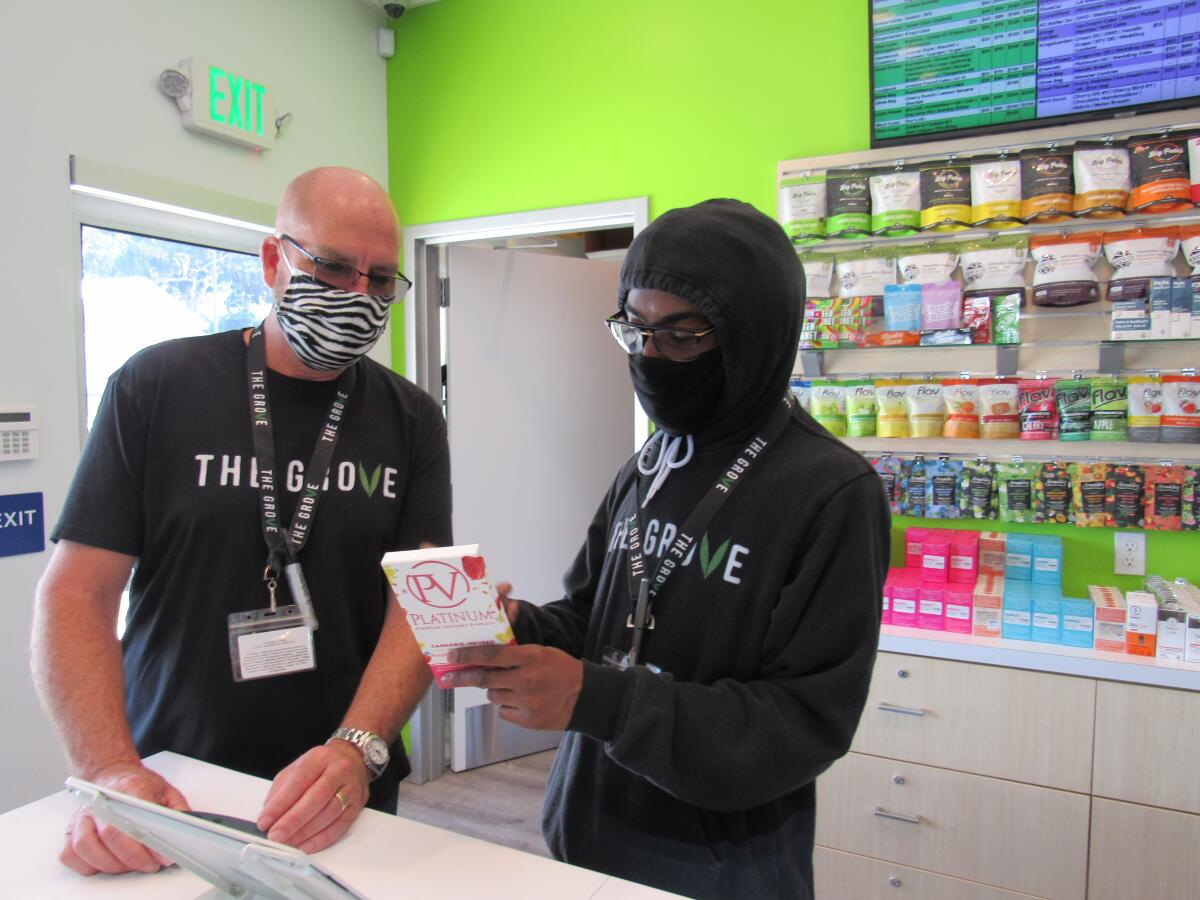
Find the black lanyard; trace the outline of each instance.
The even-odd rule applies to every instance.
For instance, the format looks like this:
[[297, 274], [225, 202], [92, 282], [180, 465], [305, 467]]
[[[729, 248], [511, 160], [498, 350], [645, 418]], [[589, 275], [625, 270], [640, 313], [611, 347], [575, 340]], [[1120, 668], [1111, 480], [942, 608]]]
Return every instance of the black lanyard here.
[[247, 367], [250, 419], [255, 453], [263, 534], [269, 551], [265, 579], [271, 581], [281, 570], [287, 578], [293, 598], [310, 628], [316, 630], [317, 623], [298, 557], [311, 532], [323, 483], [329, 472], [345, 412], [357, 379], [357, 367], [352, 365], [341, 373], [335, 386], [335, 393], [305, 473], [305, 483], [296, 505], [290, 526], [285, 534], [280, 526], [278, 510], [278, 474], [276, 470], [275, 445], [266, 378], [267, 374], [264, 339], [261, 325], [251, 333], [247, 355]]
[[661, 594], [671, 576], [679, 567], [695, 544], [697, 535], [704, 531], [738, 485], [744, 481], [750, 469], [775, 442], [782, 433], [792, 415], [792, 401], [789, 395], [784, 399], [762, 433], [756, 435], [722, 472], [716, 481], [685, 519], [672, 543], [661, 555], [653, 574], [647, 579], [637, 507], [637, 491], [634, 497], [634, 511], [628, 519], [628, 576], [633, 609], [625, 624], [634, 631], [628, 658], [629, 664], [637, 664], [645, 631], [654, 627], [651, 611], [652, 602]]

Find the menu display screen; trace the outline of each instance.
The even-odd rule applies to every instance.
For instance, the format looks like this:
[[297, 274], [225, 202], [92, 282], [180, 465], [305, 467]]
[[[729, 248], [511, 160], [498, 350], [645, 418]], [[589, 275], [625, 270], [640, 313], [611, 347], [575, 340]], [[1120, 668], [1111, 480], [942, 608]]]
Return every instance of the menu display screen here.
[[871, 0], [872, 146], [910, 143], [952, 134], [1013, 130], [1031, 125], [1137, 113], [1200, 103], [1200, 0]]

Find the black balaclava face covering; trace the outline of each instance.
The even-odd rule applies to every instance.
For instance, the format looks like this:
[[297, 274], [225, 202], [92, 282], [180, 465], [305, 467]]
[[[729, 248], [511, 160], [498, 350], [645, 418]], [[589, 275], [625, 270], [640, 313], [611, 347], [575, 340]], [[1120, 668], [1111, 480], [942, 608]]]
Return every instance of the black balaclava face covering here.
[[644, 410], [657, 426], [670, 433], [678, 435], [695, 434], [709, 421], [725, 387], [721, 349], [716, 347], [687, 362], [679, 362], [637, 354], [629, 357], [630, 374], [635, 391]]
[[630, 289], [641, 288], [665, 291], [691, 302], [716, 327], [720, 347], [686, 363], [634, 355], [629, 360], [634, 388], [648, 415], [660, 428], [674, 434], [691, 434], [701, 448], [741, 439], [764, 424], [786, 392], [798, 345], [805, 296], [803, 271], [788, 236], [774, 220], [741, 201], [717, 199], [663, 213], [638, 235], [625, 256], [617, 299], [622, 312]]

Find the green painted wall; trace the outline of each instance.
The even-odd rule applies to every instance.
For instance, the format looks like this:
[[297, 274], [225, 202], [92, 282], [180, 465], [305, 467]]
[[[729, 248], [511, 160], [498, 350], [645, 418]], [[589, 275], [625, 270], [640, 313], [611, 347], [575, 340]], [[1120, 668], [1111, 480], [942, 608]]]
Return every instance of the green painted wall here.
[[[444, 0], [412, 10], [396, 24], [397, 50], [388, 67], [390, 186], [403, 222], [416, 224], [648, 195], [652, 214], [714, 196], [739, 197], [775, 215], [775, 168], [778, 160], [865, 149], [869, 139], [866, 3], [859, 0], [604, 0]], [[1068, 590], [1078, 594], [1088, 582], [1133, 587], [1137, 579], [1112, 576], [1112, 531], [1061, 526], [1013, 526], [1009, 530], [1048, 531], [1064, 535]], [[1200, 582], [1200, 535], [1151, 533], [1147, 547], [1151, 570]], [[403, 332], [396, 328], [393, 349], [397, 369], [403, 369]], [[913, 520], [897, 519], [897, 532]]]

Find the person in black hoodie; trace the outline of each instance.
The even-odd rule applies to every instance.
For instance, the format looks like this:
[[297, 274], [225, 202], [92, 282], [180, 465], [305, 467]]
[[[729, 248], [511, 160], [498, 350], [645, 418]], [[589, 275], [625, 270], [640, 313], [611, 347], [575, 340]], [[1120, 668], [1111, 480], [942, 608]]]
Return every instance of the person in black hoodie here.
[[551, 851], [561, 860], [689, 896], [708, 898], [811, 898], [816, 777], [849, 749], [867, 694], [878, 635], [882, 586], [889, 558], [890, 516], [880, 481], [868, 463], [792, 403], [788, 390], [805, 301], [802, 269], [782, 228], [751, 206], [732, 200], [713, 200], [663, 214], [634, 240], [621, 270], [617, 314], [608, 324], [627, 351], [635, 393], [659, 429], [618, 472], [564, 581], [565, 598], [542, 606], [509, 600], [519, 645], [458, 650], [455, 662], [487, 667], [454, 672], [453, 683], [486, 687], [502, 718], [525, 727], [566, 730], [547, 788], [542, 827]]

